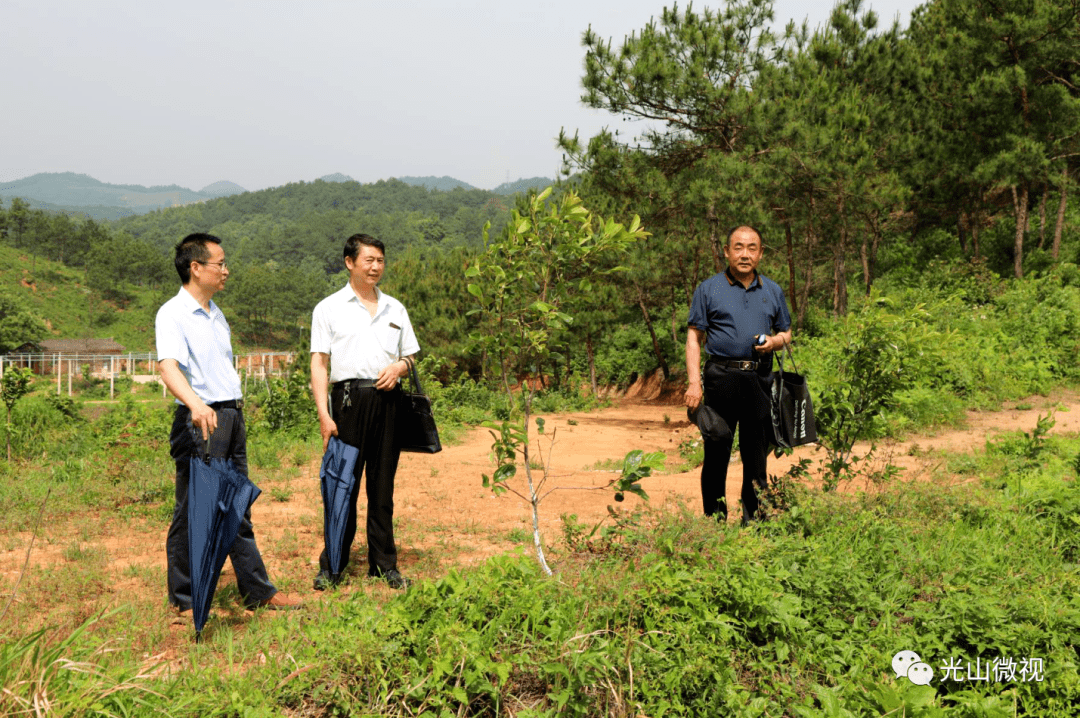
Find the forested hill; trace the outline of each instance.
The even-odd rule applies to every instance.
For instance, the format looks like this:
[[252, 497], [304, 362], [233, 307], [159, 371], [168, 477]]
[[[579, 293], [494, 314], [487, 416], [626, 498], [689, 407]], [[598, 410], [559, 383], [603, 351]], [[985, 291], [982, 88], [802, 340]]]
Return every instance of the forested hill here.
[[479, 245], [484, 223], [490, 220], [497, 229], [504, 224], [511, 204], [508, 199], [488, 191], [456, 189], [446, 192], [414, 186], [398, 180], [385, 180], [370, 184], [316, 180], [235, 195], [194, 205], [168, 209], [117, 221], [112, 226], [167, 252], [181, 236], [194, 231], [210, 231], [229, 243], [230, 258], [239, 261], [273, 261], [293, 266], [309, 258], [326, 271], [339, 271], [342, 239], [359, 231], [381, 238], [395, 253], [410, 247]]
[[[468, 256], [480, 246], [485, 222], [497, 233], [506, 225], [514, 199], [483, 190], [436, 191], [390, 179], [371, 184], [317, 180], [160, 210], [108, 223], [36, 210], [18, 197], [0, 205], [0, 242], [21, 251], [31, 263], [31, 280], [37, 259], [49, 259], [80, 271], [82, 285], [105, 302], [85, 330], [121, 335], [125, 331], [104, 321], [127, 322], [145, 294], [156, 296], [175, 290], [176, 276], [172, 264], [173, 246], [191, 232], [209, 232], [223, 239], [232, 275], [228, 287], [228, 311], [238, 346], [283, 347], [295, 344], [316, 302], [343, 283], [341, 250], [344, 238], [361, 231], [385, 241], [393, 270], [388, 273], [387, 291], [409, 301], [410, 310], [430, 327], [429, 337], [459, 351], [465, 336], [458, 299], [466, 294], [462, 273]], [[41, 337], [29, 335], [7, 343], [13, 346]], [[56, 322], [48, 312], [38, 314], [40, 319]]]
[[402, 176], [395, 178], [409, 185], [424, 187], [430, 189], [448, 191], [459, 188], [467, 190], [478, 189], [473, 186], [463, 181], [447, 176], [438, 177], [432, 176], [417, 177], [413, 176]]
[[[556, 182], [552, 179], [545, 177], [530, 177], [502, 183], [490, 191], [498, 195], [507, 195], [522, 194], [532, 190], [540, 191]], [[463, 181], [447, 176], [438, 177], [430, 176], [419, 177], [403, 176], [395, 178], [410, 185], [421, 186], [429, 189], [449, 191], [459, 187], [467, 190], [478, 189]]]
[[554, 180], [544, 177], [531, 177], [501, 184], [492, 190], [496, 194], [505, 195], [522, 194], [532, 190], [540, 191], [545, 188], [554, 184]]

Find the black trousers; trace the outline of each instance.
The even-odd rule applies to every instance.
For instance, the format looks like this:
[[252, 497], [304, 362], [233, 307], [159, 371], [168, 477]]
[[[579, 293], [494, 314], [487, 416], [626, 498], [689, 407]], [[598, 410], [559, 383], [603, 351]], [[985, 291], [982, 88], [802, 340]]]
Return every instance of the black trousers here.
[[[170, 434], [170, 453], [175, 462], [176, 472], [174, 511], [166, 542], [168, 595], [169, 603], [184, 611], [192, 607], [188, 517], [188, 494], [190, 475], [190, 456], [196, 445], [196, 438], [192, 432], [191, 413], [187, 406], [177, 405]], [[246, 606], [251, 607], [273, 596], [278, 591], [269, 581], [267, 571], [256, 543], [249, 510], [245, 515], [229, 554], [236, 576], [239, 592]], [[249, 475], [246, 454], [246, 430], [242, 411], [238, 410], [238, 414], [225, 455], [232, 459], [234, 465], [244, 476]], [[197, 440], [202, 443], [201, 434]]]
[[[733, 433], [738, 425], [740, 452], [743, 465], [743, 483], [741, 496], [744, 522], [754, 518], [759, 505], [758, 492], [767, 486], [766, 462], [769, 447], [766, 430], [771, 427], [767, 397], [762, 384], [764, 379], [754, 372], [733, 369], [707, 362], [704, 373], [704, 401], [724, 419]], [[701, 473], [701, 486], [705, 515], [727, 520], [727, 508], [725, 496], [727, 471], [734, 437], [721, 441], [704, 441], [704, 460]]]
[[[357, 526], [357, 506], [362, 476], [366, 467], [368, 575], [378, 576], [397, 568], [397, 553], [393, 535], [394, 481], [400, 453], [394, 431], [397, 409], [402, 397], [400, 386], [386, 392], [371, 387], [354, 388], [347, 394], [345, 382], [334, 383], [331, 393], [331, 412], [338, 429], [338, 439], [360, 450], [355, 469], [355, 480], [341, 549], [343, 571], [348, 562]], [[325, 548], [320, 556], [320, 569], [330, 573], [329, 558]]]

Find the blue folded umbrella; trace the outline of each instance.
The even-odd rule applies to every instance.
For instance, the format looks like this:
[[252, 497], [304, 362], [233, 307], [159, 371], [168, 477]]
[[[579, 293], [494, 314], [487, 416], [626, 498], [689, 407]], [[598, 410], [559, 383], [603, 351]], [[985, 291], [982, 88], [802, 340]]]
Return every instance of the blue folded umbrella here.
[[322, 463], [320, 472], [321, 486], [324, 508], [324, 540], [331, 571], [335, 575], [340, 574], [344, 567], [342, 563], [342, 544], [351, 502], [351, 496], [355, 482], [354, 470], [359, 457], [358, 449], [341, 441], [337, 437], [331, 436]]
[[200, 443], [198, 436], [195, 442], [196, 449], [190, 459], [190, 477], [188, 491], [189, 550], [192, 590], [192, 617], [197, 636], [201, 636], [201, 632], [207, 620], [221, 570], [235, 540], [244, 516], [261, 492], [249, 479], [236, 468], [231, 459], [215, 455], [214, 444], [222, 444], [227, 448], [234, 425], [235, 413], [228, 415], [229, 409], [219, 413], [219, 426], [204, 453], [199, 451]]

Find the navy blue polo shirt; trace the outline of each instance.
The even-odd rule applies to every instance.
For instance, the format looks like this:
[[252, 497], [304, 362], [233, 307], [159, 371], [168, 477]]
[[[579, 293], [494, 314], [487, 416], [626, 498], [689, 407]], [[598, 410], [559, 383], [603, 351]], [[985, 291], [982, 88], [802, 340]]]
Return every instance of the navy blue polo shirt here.
[[749, 288], [745, 288], [726, 271], [712, 276], [697, 287], [693, 296], [687, 324], [706, 332], [706, 351], [713, 357], [750, 360], [757, 358], [752, 349], [754, 335], [774, 333], [790, 329], [791, 321], [783, 291], [777, 283], [757, 273]]

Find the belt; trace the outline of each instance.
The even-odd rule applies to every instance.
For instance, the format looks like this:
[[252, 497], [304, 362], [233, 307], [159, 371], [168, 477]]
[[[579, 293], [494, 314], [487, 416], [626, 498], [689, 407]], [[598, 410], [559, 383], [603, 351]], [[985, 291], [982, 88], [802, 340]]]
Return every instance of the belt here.
[[229, 409], [241, 410], [243, 407], [243, 399], [231, 400], [209, 403], [207, 406], [214, 410]]
[[336, 390], [340, 387], [343, 390], [347, 390], [376, 387], [376, 379], [351, 379], [334, 383], [332, 388]]
[[707, 363], [715, 364], [724, 367], [744, 371], [757, 371], [760, 362], [752, 360], [738, 360], [719, 358], [710, 358]]

